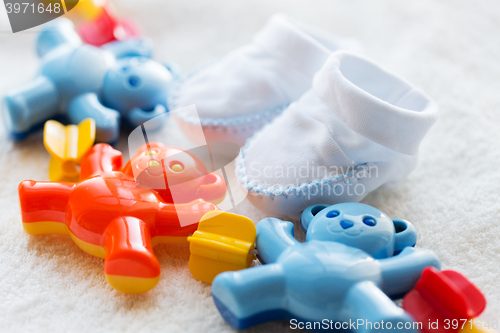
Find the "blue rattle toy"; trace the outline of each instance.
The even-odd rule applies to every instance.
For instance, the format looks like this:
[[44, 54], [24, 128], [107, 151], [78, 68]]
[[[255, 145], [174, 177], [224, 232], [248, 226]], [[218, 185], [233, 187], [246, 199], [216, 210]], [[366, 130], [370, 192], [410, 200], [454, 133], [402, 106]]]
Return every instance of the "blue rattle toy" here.
[[320, 328], [343, 329], [348, 331], [369, 332], [391, 331], [395, 329], [416, 332], [412, 318], [391, 300], [401, 297], [412, 289], [426, 267], [431, 266], [439, 268], [441, 263], [432, 251], [413, 248], [418, 237], [413, 225], [405, 220], [391, 219], [382, 212], [368, 205], [357, 203], [345, 203], [331, 206], [320, 203], [309, 207], [302, 213], [301, 224], [306, 233], [306, 241], [301, 243], [294, 239], [293, 223], [273, 218], [265, 218], [258, 223], [256, 244], [260, 259], [264, 265], [238, 271], [221, 273], [213, 280], [212, 293], [216, 305], [224, 319], [235, 328], [242, 329], [265, 322], [293, 318], [300, 322], [321, 323]]
[[135, 127], [150, 119], [166, 112], [167, 90], [173, 78], [171, 71], [164, 66], [150, 59], [152, 50], [151, 45], [146, 39], [131, 39], [109, 43], [99, 47], [83, 44], [70, 21], [62, 18], [44, 26], [37, 39], [37, 52], [41, 59], [41, 65], [37, 75], [33, 81], [3, 97], [2, 112], [7, 128], [15, 140], [22, 140], [30, 133], [42, 128], [44, 121], [64, 116], [72, 123], [77, 124], [87, 118], [94, 118], [96, 125], [96, 137], [98, 141], [112, 143], [118, 139], [121, 116], [128, 124]]

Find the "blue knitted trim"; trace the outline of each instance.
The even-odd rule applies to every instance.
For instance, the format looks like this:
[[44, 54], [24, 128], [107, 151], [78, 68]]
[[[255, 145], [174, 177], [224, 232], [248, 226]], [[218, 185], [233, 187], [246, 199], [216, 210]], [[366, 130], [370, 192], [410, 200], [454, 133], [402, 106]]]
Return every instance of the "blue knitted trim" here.
[[293, 196], [299, 197], [308, 193], [314, 188], [322, 189], [328, 186], [336, 185], [340, 183], [349, 184], [355, 179], [361, 179], [360, 175], [369, 175], [370, 170], [370, 166], [378, 164], [376, 163], [365, 163], [352, 167], [352, 170], [346, 173], [332, 177], [314, 180], [310, 182], [301, 185], [289, 187], [282, 189], [278, 189], [257, 184], [249, 184], [253, 181], [248, 180], [244, 171], [245, 170], [244, 163], [243, 163], [246, 151], [251, 143], [258, 134], [257, 132], [241, 149], [241, 153], [236, 160], [236, 175], [241, 185], [252, 195], [257, 196], [260, 198], [267, 196], [273, 201], [275, 197], [282, 196], [286, 198]]
[[[211, 118], [199, 119], [200, 124], [205, 127], [213, 127], [214, 129], [221, 128], [234, 127], [234, 130], [244, 130], [250, 127], [254, 127], [258, 125], [266, 124], [284, 111], [289, 105], [283, 105], [272, 109], [268, 109], [249, 116], [230, 118]], [[179, 91], [182, 84], [188, 79], [206, 68], [214, 64], [213, 62], [204, 66], [183, 77], [176, 78], [172, 83], [171, 89], [169, 89], [167, 102], [169, 111], [171, 111], [179, 108], [177, 100], [180, 93]], [[176, 114], [182, 121], [193, 124], [197, 124], [199, 120], [195, 120], [188, 118], [183, 118], [182, 113]]]

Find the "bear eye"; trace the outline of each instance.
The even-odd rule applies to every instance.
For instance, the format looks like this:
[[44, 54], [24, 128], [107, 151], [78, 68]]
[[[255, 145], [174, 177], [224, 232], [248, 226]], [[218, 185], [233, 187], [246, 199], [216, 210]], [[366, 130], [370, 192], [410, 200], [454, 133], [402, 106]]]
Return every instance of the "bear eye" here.
[[363, 219], [363, 223], [369, 226], [375, 226], [376, 224], [376, 220], [374, 218], [370, 217], [364, 217]]
[[327, 218], [333, 218], [339, 216], [340, 213], [338, 211], [334, 210], [329, 212], [326, 215]]
[[148, 167], [151, 168], [155, 168], [160, 166], [161, 165], [158, 161], [154, 160], [150, 160], [148, 163]]
[[141, 82], [139, 78], [140, 77], [135, 76], [131, 76], [128, 78], [128, 82], [131, 87], [137, 87], [139, 86]]
[[182, 163], [175, 161], [174, 161], [169, 164], [170, 169], [175, 172], [180, 172], [184, 170], [184, 165], [183, 167]]

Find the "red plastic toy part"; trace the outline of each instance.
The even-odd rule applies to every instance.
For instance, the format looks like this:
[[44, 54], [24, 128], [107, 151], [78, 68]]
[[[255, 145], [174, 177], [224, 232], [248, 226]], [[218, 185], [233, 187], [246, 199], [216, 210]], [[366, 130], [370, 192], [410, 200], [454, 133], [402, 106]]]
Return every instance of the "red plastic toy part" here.
[[[149, 290], [155, 286], [160, 277], [160, 266], [153, 252], [153, 246], [159, 243], [187, 243], [187, 237], [195, 231], [202, 216], [209, 211], [219, 210], [217, 206], [204, 200], [209, 198], [194, 198], [202, 186], [210, 186], [204, 178], [208, 177], [219, 190], [213, 193], [220, 194], [220, 188], [226, 184], [218, 175], [206, 174], [206, 170], [196, 157], [186, 152], [183, 155], [184, 169], [176, 171], [180, 178], [183, 173], [193, 178], [185, 197], [188, 201], [184, 203], [172, 203], [169, 188], [159, 191], [138, 186], [131, 172], [132, 168], [141, 168], [146, 157], [151, 161], [152, 147], [142, 147], [121, 172], [122, 154], [107, 144], [97, 144], [84, 156], [81, 166], [81, 182], [73, 183], [23, 181], [19, 186], [19, 194], [24, 230], [30, 234], [68, 234], [80, 248], [93, 255], [105, 259], [104, 267], [106, 278], [111, 286], [120, 291], [127, 293], [141, 293]], [[176, 153], [181, 150], [157, 144], [152, 144], [157, 155]]]
[[118, 19], [113, 9], [110, 5], [102, 7], [100, 14], [96, 18], [91, 21], [82, 23], [79, 27], [78, 30], [81, 37], [84, 42], [95, 46], [99, 46], [117, 40], [121, 40], [140, 35], [139, 30], [132, 21], [126, 20]]
[[[415, 286], [413, 290], [406, 295], [403, 300], [403, 307], [416, 321], [423, 324], [422, 331], [428, 333], [439, 333], [443, 332], [452, 333], [460, 331], [465, 320], [469, 320], [476, 317], [483, 311], [486, 306], [486, 301], [484, 296], [478, 288], [465, 277], [456, 271], [451, 270], [439, 271], [434, 268], [427, 268], [423, 271], [422, 276]], [[459, 327], [445, 324], [454, 319], [458, 320], [460, 323]], [[437, 323], [439, 324], [431, 327], [430, 323]], [[465, 326], [472, 326], [469, 321]]]

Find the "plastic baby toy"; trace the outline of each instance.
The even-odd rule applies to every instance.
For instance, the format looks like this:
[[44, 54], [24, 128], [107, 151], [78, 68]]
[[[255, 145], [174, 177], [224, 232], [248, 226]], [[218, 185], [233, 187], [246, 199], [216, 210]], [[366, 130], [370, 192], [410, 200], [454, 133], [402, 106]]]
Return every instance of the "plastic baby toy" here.
[[[68, 234], [80, 248], [93, 255], [105, 259], [104, 268], [107, 281], [113, 288], [126, 293], [143, 293], [154, 287], [159, 280], [160, 266], [151, 248], [160, 243], [187, 243], [187, 236], [195, 231], [202, 216], [209, 211], [218, 210], [216, 205], [206, 201], [218, 201], [225, 196], [225, 182], [219, 175], [207, 172], [203, 164], [193, 155], [175, 148], [152, 143], [142, 147], [134, 157], [121, 170], [122, 154], [107, 144], [96, 144], [83, 158], [81, 164], [81, 181], [74, 183], [23, 181], [19, 186], [19, 195], [24, 229], [29, 234]], [[180, 184], [184, 192], [177, 196], [174, 204], [172, 200], [171, 185]], [[162, 188], [157, 181], [168, 179], [168, 186]], [[135, 180], [133, 174], [133, 169], [143, 170]], [[156, 190], [151, 186], [156, 184], [160, 188]]]
[[421, 331], [425, 333], [447, 333], [486, 332], [483, 328], [489, 328], [474, 319], [486, 308], [486, 300], [482, 292], [463, 275], [455, 271], [450, 270], [440, 271], [430, 267], [424, 270], [420, 279], [413, 290], [406, 295], [403, 300], [403, 307], [417, 322], [422, 323]]
[[49, 164], [49, 178], [51, 181], [68, 182], [77, 182], [80, 178], [80, 173], [79, 166], [84, 155], [93, 147], [95, 138], [95, 121], [89, 118], [76, 125], [69, 125], [65, 126], [54, 120], [50, 120], [45, 123], [43, 135], [44, 143], [45, 147], [52, 157]]
[[98, 17], [101, 12], [102, 5], [105, 4], [105, 1], [97, 0], [79, 0], [76, 4], [67, 6], [69, 5], [66, 2], [66, 8], [67, 10], [66, 17], [70, 18], [75, 21], [80, 21], [82, 20], [87, 21], [92, 20]]
[[146, 40], [134, 39], [110, 43], [99, 48], [89, 45], [83, 45], [73, 28], [73, 24], [68, 19], [58, 19], [45, 26], [37, 38], [37, 51], [42, 60], [40, 69], [35, 79], [25, 86], [6, 95], [3, 100], [3, 116], [8, 129], [14, 138], [20, 140], [25, 138], [30, 133], [42, 127], [44, 122], [62, 115], [66, 115], [70, 122], [76, 124], [87, 118], [93, 118], [96, 123], [96, 141], [114, 143], [119, 135], [120, 118], [123, 117], [131, 126], [135, 127], [150, 119], [166, 112], [166, 91], [172, 79], [172, 73], [164, 66], [150, 59], [151, 51], [150, 45]]
[[128, 20], [119, 19], [114, 8], [110, 1], [89, 0], [80, 0], [75, 7], [70, 11], [67, 16], [77, 23], [81, 23], [78, 28], [79, 34], [84, 42], [92, 45], [99, 46], [117, 40], [122, 40], [140, 35], [138, 28], [132, 21]]
[[[415, 229], [411, 223], [397, 219], [392, 220], [379, 210], [367, 205], [356, 203], [345, 203], [331, 206], [319, 204], [308, 207], [302, 214], [301, 223], [306, 233], [306, 243], [300, 243], [293, 237], [293, 224], [273, 218], [262, 219], [257, 225], [257, 239], [256, 244], [260, 259], [264, 265], [239, 271], [219, 274], [213, 281], [212, 292], [215, 303], [224, 319], [233, 327], [242, 329], [267, 321], [295, 318], [306, 321], [319, 322], [326, 318], [332, 321], [331, 327], [335, 327], [334, 323], [339, 323], [341, 328], [346, 323], [355, 322], [354, 330], [358, 332], [372, 332], [395, 329], [397, 325], [402, 325], [406, 331], [414, 332], [412, 318], [392, 302], [390, 298], [398, 298], [411, 290], [421, 275], [423, 269], [428, 266], [440, 267], [440, 263], [435, 254], [430, 251], [413, 248], [417, 238]], [[349, 324], [348, 329], [353, 330]]]
[[116, 40], [123, 40], [140, 35], [138, 28], [132, 21], [128, 20], [118, 19], [114, 9], [109, 2], [103, 6], [96, 9], [98, 13], [95, 17], [92, 17], [90, 21], [82, 23], [78, 28], [78, 31], [83, 41], [91, 45], [100, 46]]
[[212, 211], [204, 215], [200, 221], [197, 229], [194, 234], [189, 236], [190, 250], [189, 269], [194, 278], [207, 283], [212, 283], [213, 279], [220, 273], [227, 271], [234, 271], [244, 269], [249, 267], [255, 258], [255, 249], [256, 229], [254, 223], [249, 219], [243, 216], [226, 212]]

